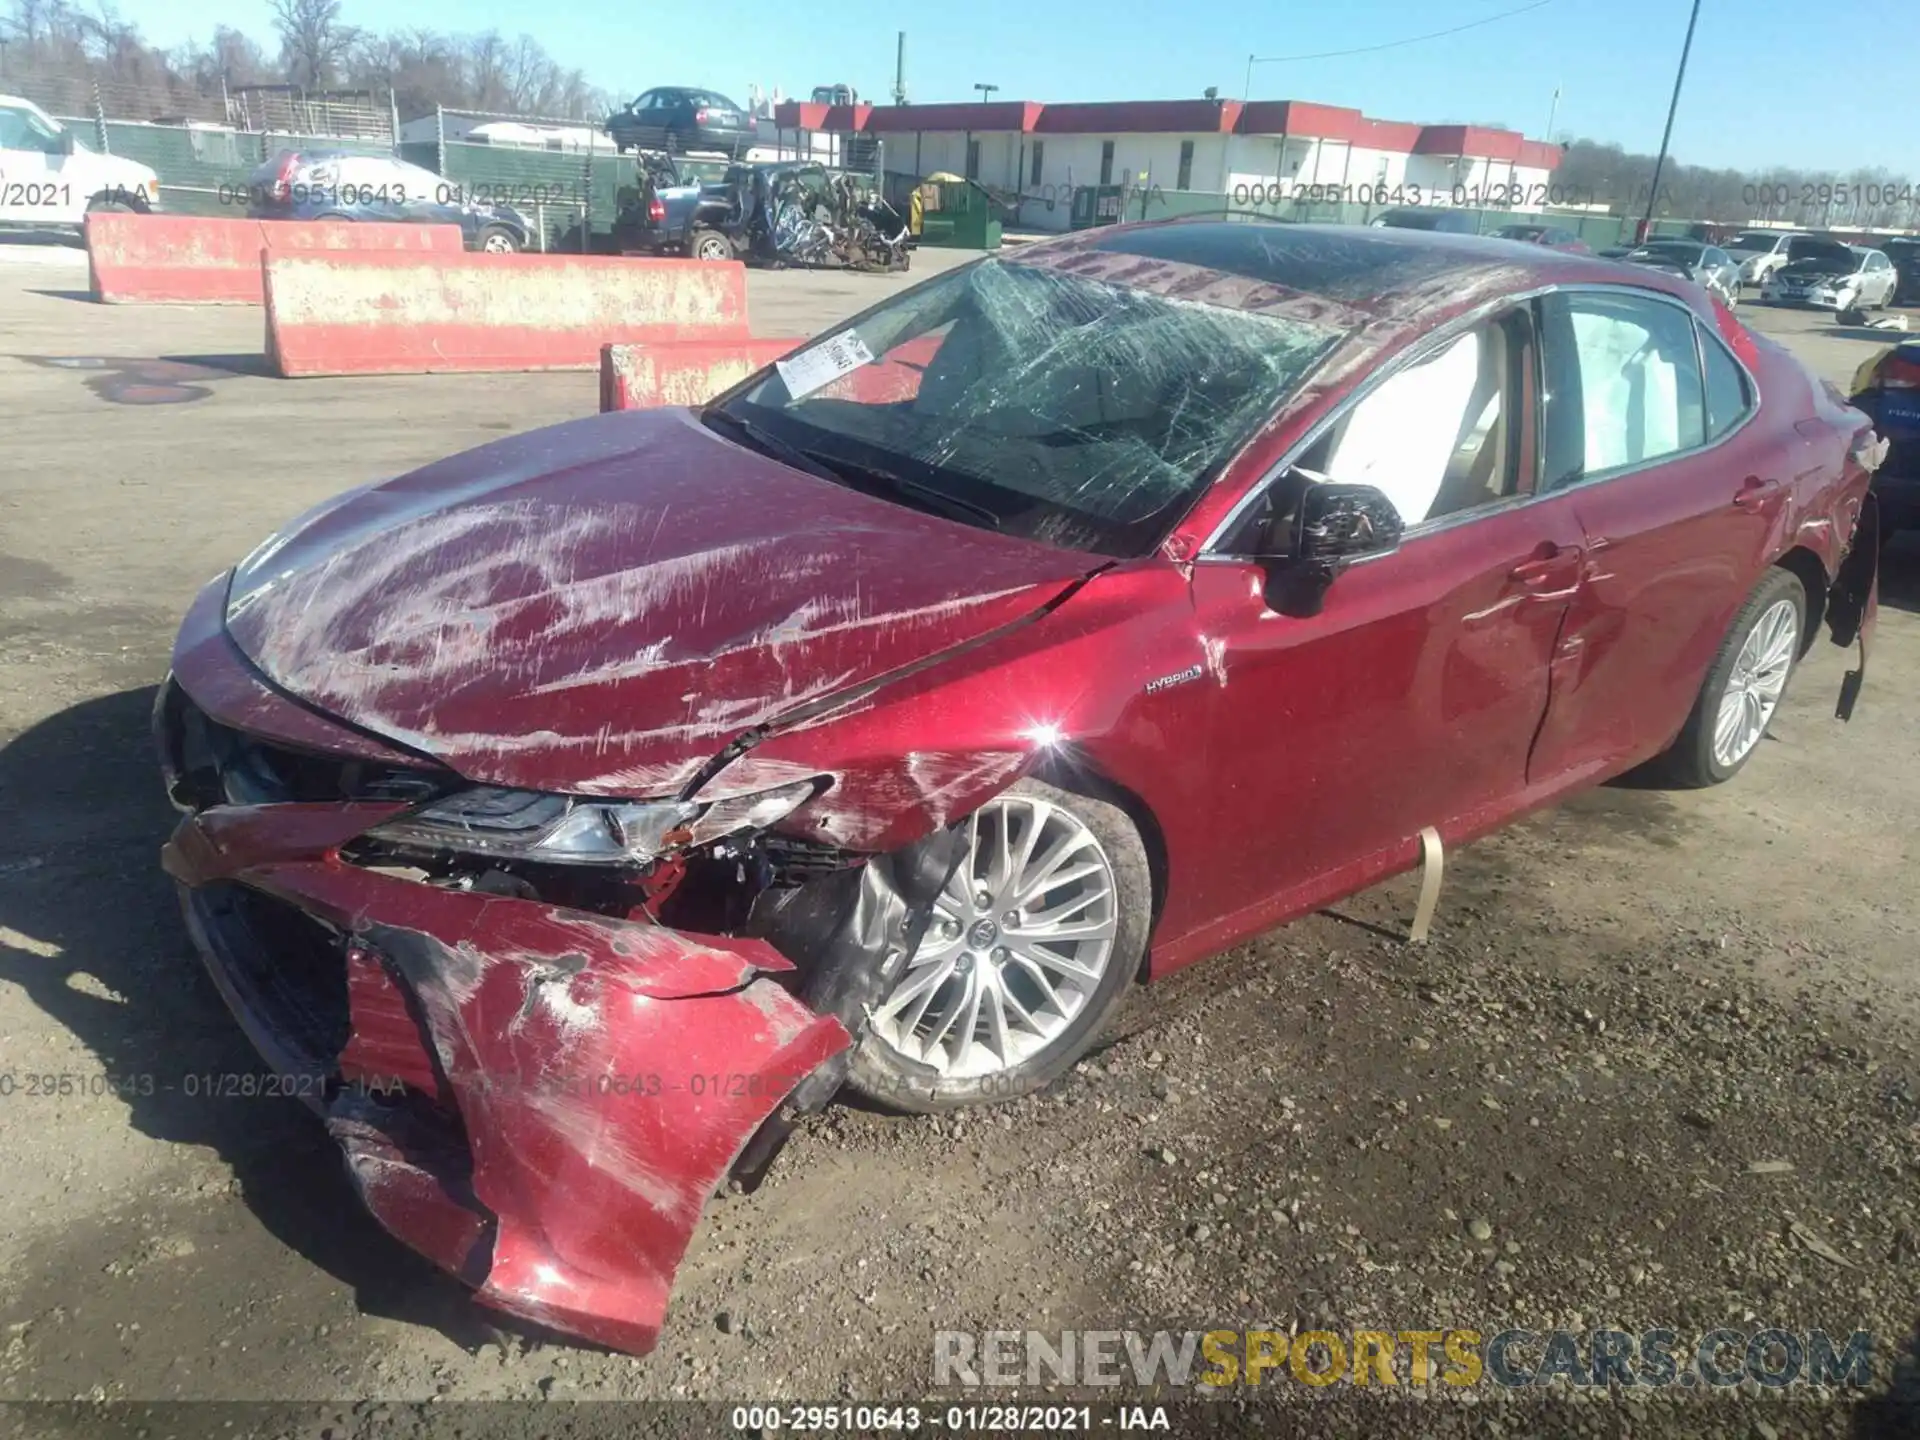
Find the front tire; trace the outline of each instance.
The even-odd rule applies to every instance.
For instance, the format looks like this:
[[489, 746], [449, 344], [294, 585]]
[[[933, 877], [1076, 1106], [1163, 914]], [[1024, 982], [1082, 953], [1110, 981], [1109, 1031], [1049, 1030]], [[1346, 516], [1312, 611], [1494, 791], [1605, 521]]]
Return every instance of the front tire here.
[[1112, 803], [1024, 778], [969, 817], [969, 850], [936, 905], [927, 932], [892, 991], [878, 1006], [853, 1059], [848, 1082], [862, 1094], [898, 1110], [933, 1113], [1026, 1095], [1059, 1077], [1088, 1050], [1121, 1002], [1144, 957], [1152, 916], [1152, 878], [1140, 833], [1126, 813]]
[[481, 253], [504, 254], [516, 253], [522, 248], [518, 237], [511, 231], [499, 225], [490, 225], [480, 229], [476, 247]]
[[1762, 578], [1734, 618], [1710, 666], [1695, 705], [1673, 746], [1661, 757], [1660, 766], [1675, 783], [1696, 789], [1723, 783], [1739, 772], [1752, 757], [1772, 720], [1803, 648], [1809, 608], [1806, 586], [1796, 575], [1775, 567]]

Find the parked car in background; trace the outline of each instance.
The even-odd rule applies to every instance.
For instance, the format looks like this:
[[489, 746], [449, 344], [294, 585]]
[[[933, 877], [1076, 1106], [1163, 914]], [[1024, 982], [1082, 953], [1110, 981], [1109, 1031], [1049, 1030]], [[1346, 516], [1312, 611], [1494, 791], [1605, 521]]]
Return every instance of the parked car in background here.
[[1591, 248], [1575, 233], [1562, 227], [1528, 223], [1507, 225], [1492, 233], [1495, 237], [1539, 245], [1576, 254], [1592, 254]]
[[712, 91], [686, 87], [662, 87], [647, 91], [609, 117], [604, 128], [620, 151], [650, 149], [678, 153], [710, 150], [738, 160], [756, 143], [752, 117], [733, 101]]
[[1479, 221], [1473, 211], [1440, 207], [1409, 207], [1392, 208], [1370, 221], [1371, 227], [1433, 231], [1446, 233], [1479, 234]]
[[1898, 279], [1892, 303], [1901, 306], [1920, 305], [1920, 239], [1905, 237], [1894, 237], [1883, 241], [1880, 247], [1894, 265]]
[[1880, 500], [1882, 532], [1889, 534], [1906, 529], [1920, 529], [1920, 339], [1887, 347], [1861, 365], [1853, 385], [1852, 403], [1872, 418], [1877, 432], [1888, 444], [1888, 454], [1875, 474], [1874, 489]]
[[96, 153], [73, 131], [24, 98], [0, 95], [0, 227], [73, 229], [81, 226], [87, 213], [109, 210], [145, 213], [159, 208], [159, 182], [154, 169], [123, 157]]
[[1900, 278], [1891, 261], [1882, 251], [1822, 239], [1806, 238], [1795, 245], [1792, 261], [1774, 272], [1762, 287], [1761, 297], [1766, 303], [1804, 305], [1837, 311], [1881, 309], [1891, 303]]
[[1759, 285], [1790, 260], [1794, 242], [1813, 238], [1800, 232], [1765, 230], [1749, 230], [1733, 236], [1722, 247], [1740, 264], [1742, 284]]
[[535, 244], [535, 230], [525, 214], [512, 206], [470, 197], [487, 194], [485, 186], [469, 187], [390, 155], [369, 155], [330, 150], [326, 151], [284, 151], [252, 172], [246, 192], [247, 215], [262, 219], [459, 225], [467, 250], [510, 254]]
[[378, 1222], [504, 1309], [603, 1344], [642, 1352], [657, 1343], [672, 1279], [709, 1196], [769, 1163], [792, 1121], [849, 1085], [882, 1104], [929, 1113], [1010, 1100], [1052, 1084], [1096, 1044], [1136, 979], [1161, 977], [1649, 760], [1686, 786], [1800, 759], [1761, 740], [1818, 626], [1865, 650], [1875, 613], [1869, 419], [1697, 286], [1661, 271], [1442, 234], [1198, 220], [1102, 227], [988, 256], [891, 295], [705, 405], [602, 415], [512, 436], [321, 503], [203, 588], [180, 633], [154, 715], [167, 794], [183, 814], [163, 854], [203, 958], [255, 1046], [319, 1115]]
[[1699, 283], [1730, 306], [1738, 306], [1741, 286], [1739, 264], [1726, 252], [1717, 247], [1692, 240], [1661, 237], [1627, 249], [1613, 257], [1630, 264], [1665, 270]]

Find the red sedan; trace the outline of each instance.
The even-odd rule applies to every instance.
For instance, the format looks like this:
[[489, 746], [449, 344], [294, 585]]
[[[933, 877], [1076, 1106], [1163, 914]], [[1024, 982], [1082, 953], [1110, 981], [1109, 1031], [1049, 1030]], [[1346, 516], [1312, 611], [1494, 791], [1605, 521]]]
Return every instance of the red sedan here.
[[260, 1050], [321, 1111], [374, 1215], [497, 1306], [620, 1348], [650, 1347], [702, 1203], [731, 1174], [752, 1183], [798, 1113], [850, 1086], [905, 1109], [934, 1110], [1033, 1091], [1084, 1053], [1127, 989], [1421, 862], [1571, 792], [1657, 758], [1678, 784], [1722, 783], [1748, 764], [1819, 624], [1864, 654], [1876, 600], [1870, 471], [1882, 448], [1862, 415], [1691, 284], [1594, 260], [1428, 232], [1180, 221], [1100, 230], [980, 261], [891, 298], [702, 409], [611, 414], [513, 437], [337, 498], [291, 524], [204, 591], [184, 624], [156, 718], [169, 790], [185, 815], [164, 854], [213, 975]]

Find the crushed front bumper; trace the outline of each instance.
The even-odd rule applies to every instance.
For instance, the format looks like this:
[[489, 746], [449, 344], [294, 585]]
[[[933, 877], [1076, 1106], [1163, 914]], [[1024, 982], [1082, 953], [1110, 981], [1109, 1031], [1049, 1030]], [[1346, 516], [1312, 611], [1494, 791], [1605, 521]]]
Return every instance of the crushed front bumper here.
[[162, 853], [165, 868], [179, 882], [189, 927], [215, 982], [261, 1054], [324, 1118], [370, 1211], [399, 1239], [473, 1286], [484, 1303], [609, 1347], [640, 1353], [656, 1343], [674, 1274], [703, 1208], [748, 1141], [794, 1086], [851, 1043], [843, 1025], [802, 1005], [776, 978], [794, 967], [765, 941], [696, 936], [523, 900], [437, 887], [343, 862], [338, 848], [402, 806], [394, 803], [219, 805], [185, 817]]

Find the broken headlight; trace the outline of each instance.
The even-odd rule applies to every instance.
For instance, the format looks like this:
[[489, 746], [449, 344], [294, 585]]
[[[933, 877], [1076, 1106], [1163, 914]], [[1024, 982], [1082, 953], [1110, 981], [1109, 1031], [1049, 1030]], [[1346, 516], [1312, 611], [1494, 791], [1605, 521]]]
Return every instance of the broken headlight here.
[[710, 802], [670, 800], [607, 801], [492, 787], [476, 787], [434, 802], [370, 829], [369, 837], [409, 848], [458, 851], [500, 858], [564, 864], [641, 865], [671, 851], [697, 846], [774, 823], [812, 799], [821, 786], [808, 780]]

